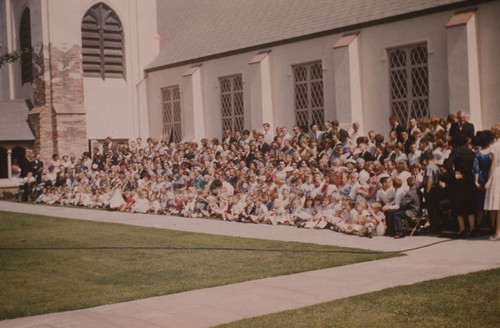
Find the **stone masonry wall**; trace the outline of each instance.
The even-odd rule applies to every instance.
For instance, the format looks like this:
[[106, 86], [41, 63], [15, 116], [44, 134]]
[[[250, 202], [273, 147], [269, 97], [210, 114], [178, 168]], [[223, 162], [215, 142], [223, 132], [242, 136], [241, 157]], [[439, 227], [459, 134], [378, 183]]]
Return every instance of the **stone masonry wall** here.
[[75, 155], [77, 158], [81, 156], [83, 152], [88, 151], [88, 146], [86, 126], [86, 118], [85, 114], [56, 114], [55, 117], [56, 121], [57, 145], [58, 153], [61, 155]]
[[56, 113], [66, 112], [77, 113], [85, 113], [84, 105], [83, 76], [81, 50], [81, 46], [75, 45], [66, 50], [51, 46], [51, 73], [52, 79], [51, 83], [52, 99]]
[[44, 55], [42, 46], [34, 52], [34, 103], [35, 107], [30, 113], [28, 121], [36, 137], [34, 150], [41, 153], [42, 160], [48, 162], [54, 153], [80, 156], [82, 152], [87, 151], [88, 147], [83, 87], [83, 76], [81, 58], [81, 47], [77, 45], [67, 48], [54, 47], [51, 43], [49, 51], [50, 57]]
[[37, 114], [31, 114], [33, 115], [28, 115], [28, 124], [33, 132], [35, 139], [35, 141], [33, 147], [35, 152], [39, 152], [40, 150], [40, 136], [39, 138], [40, 132], [40, 122], [39, 115]]
[[34, 151], [40, 153], [43, 161], [47, 161], [51, 159], [51, 157], [54, 152], [54, 143], [52, 118], [53, 116], [52, 110], [50, 105], [46, 105], [44, 106], [36, 107], [30, 111], [28, 118], [28, 122], [35, 136]]

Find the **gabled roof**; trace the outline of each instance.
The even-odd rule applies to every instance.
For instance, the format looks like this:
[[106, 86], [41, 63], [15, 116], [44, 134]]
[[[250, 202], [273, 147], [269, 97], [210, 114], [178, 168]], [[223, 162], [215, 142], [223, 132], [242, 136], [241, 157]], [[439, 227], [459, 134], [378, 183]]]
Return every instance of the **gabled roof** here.
[[401, 19], [410, 15], [423, 14], [470, 5], [485, 1], [459, 0], [157, 0], [158, 32], [160, 36], [160, 53], [146, 70], [152, 70], [185, 64], [231, 53], [262, 49], [268, 46], [290, 42], [298, 39], [336, 33], [376, 24], [393, 19]]
[[25, 100], [0, 100], [0, 141], [34, 141], [35, 139], [33, 134], [27, 122], [29, 110]]

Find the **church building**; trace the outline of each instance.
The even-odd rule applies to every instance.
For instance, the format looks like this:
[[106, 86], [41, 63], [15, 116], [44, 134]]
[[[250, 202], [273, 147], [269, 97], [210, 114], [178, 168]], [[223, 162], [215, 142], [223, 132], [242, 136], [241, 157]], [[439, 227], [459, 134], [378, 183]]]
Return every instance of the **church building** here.
[[163, 138], [171, 142], [220, 137], [223, 130], [260, 129], [265, 121], [275, 126], [309, 125], [335, 119], [344, 124], [359, 122], [363, 131], [373, 130], [384, 133], [389, 130], [388, 117], [394, 113], [405, 126], [410, 119], [436, 115], [440, 117], [462, 110], [468, 113], [477, 130], [490, 128], [493, 123], [500, 121], [500, 1], [475, 0], [117, 0], [0, 0], [0, 54], [31, 48], [18, 62], [4, 65], [0, 70], [0, 178], [9, 178], [11, 161], [26, 149], [34, 149], [46, 160], [54, 153], [79, 156], [107, 136], [125, 142], [140, 137]]

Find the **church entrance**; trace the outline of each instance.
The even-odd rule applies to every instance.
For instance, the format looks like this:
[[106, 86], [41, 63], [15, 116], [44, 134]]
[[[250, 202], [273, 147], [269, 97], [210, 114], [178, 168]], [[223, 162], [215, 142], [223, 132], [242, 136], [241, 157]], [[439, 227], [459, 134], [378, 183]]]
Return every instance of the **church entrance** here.
[[8, 178], [8, 173], [7, 154], [7, 149], [0, 147], [0, 179], [4, 179]]

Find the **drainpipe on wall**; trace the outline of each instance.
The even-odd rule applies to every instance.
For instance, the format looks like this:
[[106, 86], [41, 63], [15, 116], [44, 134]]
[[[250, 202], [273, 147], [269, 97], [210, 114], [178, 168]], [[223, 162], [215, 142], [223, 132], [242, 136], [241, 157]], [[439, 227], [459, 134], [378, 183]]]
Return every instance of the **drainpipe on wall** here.
[[[6, 24], [7, 40], [7, 52], [10, 53], [14, 51], [13, 40], [14, 35], [13, 34], [12, 17], [11, 0], [6, 0], [5, 5]], [[9, 99], [14, 101], [15, 97], [14, 82], [13, 66], [10, 64], [8, 64], [9, 86]]]
[[[45, 20], [42, 19], [42, 39], [43, 59], [48, 58], [48, 63], [49, 67], [44, 67], [44, 80], [46, 84], [45, 87], [45, 94], [46, 104], [50, 104], [51, 108], [53, 103], [52, 100], [52, 67], [51, 50], [51, 46], [49, 8], [49, 0], [42, 0], [42, 12], [45, 12]], [[47, 92], [47, 87], [49, 88], [49, 92]]]
[[7, 161], [8, 179], [11, 180], [12, 178], [12, 149], [10, 148], [8, 148], [7, 153]]
[[137, 113], [138, 127], [139, 137], [142, 137], [141, 132], [141, 118], [140, 107], [141, 109], [140, 102], [140, 93], [139, 88], [144, 81], [148, 78], [148, 73], [146, 72], [143, 79], [138, 83], [136, 85], [136, 91], [135, 89], [136, 95], [136, 100], [135, 104], [137, 108], [136, 109]]

